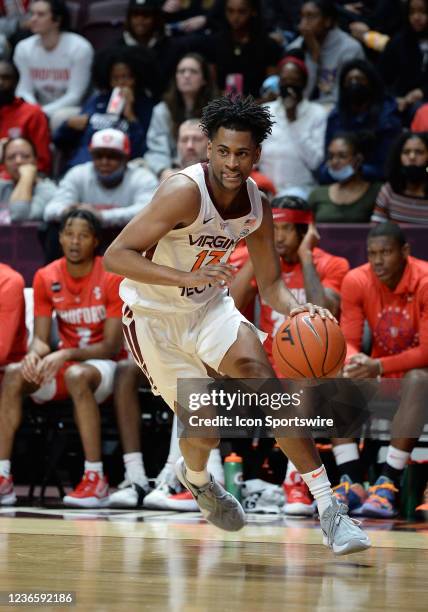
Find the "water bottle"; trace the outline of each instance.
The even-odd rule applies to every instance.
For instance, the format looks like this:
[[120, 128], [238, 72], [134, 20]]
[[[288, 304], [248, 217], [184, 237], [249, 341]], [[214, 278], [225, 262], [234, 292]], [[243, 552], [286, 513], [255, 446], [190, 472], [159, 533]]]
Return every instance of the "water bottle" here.
[[233, 452], [225, 458], [224, 464], [225, 486], [226, 490], [234, 496], [239, 502], [241, 499], [242, 475], [242, 458], [235, 453]]

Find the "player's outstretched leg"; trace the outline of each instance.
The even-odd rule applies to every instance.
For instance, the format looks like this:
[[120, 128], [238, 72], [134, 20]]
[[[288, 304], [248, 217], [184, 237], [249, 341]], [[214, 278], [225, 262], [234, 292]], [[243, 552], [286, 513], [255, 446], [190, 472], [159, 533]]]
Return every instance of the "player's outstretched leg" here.
[[210, 439], [180, 439], [180, 446], [183, 456], [176, 464], [176, 474], [183, 486], [191, 492], [206, 520], [217, 527], [227, 531], [237, 531], [245, 525], [245, 514], [241, 505], [233, 496], [224, 489], [206, 469], [210, 448], [216, 446], [218, 442]]
[[[333, 495], [328, 477], [312, 438], [290, 437], [277, 439], [279, 446], [296, 467], [317, 503], [323, 535], [323, 541], [336, 555], [343, 555], [367, 549], [371, 546], [369, 538], [359, 526], [359, 522], [349, 518], [347, 505], [339, 504]], [[237, 339], [227, 352], [220, 365], [220, 371], [233, 378], [243, 378], [274, 379], [276, 376], [257, 337], [251, 329], [246, 325], [241, 324], [239, 330]]]

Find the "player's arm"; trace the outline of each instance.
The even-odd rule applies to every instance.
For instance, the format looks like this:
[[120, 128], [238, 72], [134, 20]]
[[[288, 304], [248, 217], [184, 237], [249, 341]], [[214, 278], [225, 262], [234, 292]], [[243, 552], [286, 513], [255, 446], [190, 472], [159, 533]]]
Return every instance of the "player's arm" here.
[[44, 357], [48, 355], [51, 351], [50, 343], [50, 339], [52, 320], [51, 316], [35, 316], [34, 323], [33, 339], [25, 356], [21, 364], [21, 369], [24, 379], [31, 383], [40, 384], [42, 383], [41, 369]]
[[272, 212], [269, 203], [263, 198], [263, 219], [261, 224], [256, 231], [247, 236], [246, 241], [257, 281], [259, 292], [264, 301], [273, 309], [278, 312], [287, 315], [295, 308], [300, 306], [294, 297], [284, 284], [281, 273], [279, 258], [274, 246], [274, 238]]
[[246, 309], [246, 307], [257, 294], [257, 288], [252, 285], [252, 281], [254, 277], [254, 269], [250, 258], [236, 275], [230, 287], [230, 295], [234, 299], [236, 307], [240, 310]]
[[210, 283], [214, 285], [229, 284], [233, 278], [233, 267], [226, 264], [204, 266], [193, 272], [180, 270], [155, 263], [141, 255], [156, 245], [160, 239], [173, 229], [189, 226], [196, 220], [200, 209], [200, 194], [196, 183], [183, 175], [177, 174], [164, 181], [155, 194], [152, 200], [121, 232], [106, 251], [104, 258], [104, 264], [107, 270], [140, 283], [182, 287], [193, 287]]
[[298, 249], [298, 254], [302, 269], [304, 279], [305, 291], [308, 302], [314, 303], [328, 309], [336, 316], [339, 310], [340, 296], [334, 291], [328, 288], [323, 287], [320, 278], [313, 261], [313, 250], [318, 244], [320, 237], [314, 224], [310, 223], [307, 231]]

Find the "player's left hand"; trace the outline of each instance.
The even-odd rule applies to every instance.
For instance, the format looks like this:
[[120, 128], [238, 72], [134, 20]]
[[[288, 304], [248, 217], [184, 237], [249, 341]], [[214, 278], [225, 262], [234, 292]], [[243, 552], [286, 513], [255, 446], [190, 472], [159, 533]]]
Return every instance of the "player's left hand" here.
[[343, 375], [346, 378], [358, 379], [375, 378], [383, 373], [379, 359], [374, 359], [363, 353], [357, 353], [351, 357], [348, 364], [344, 366]]
[[49, 382], [54, 379], [58, 372], [67, 360], [67, 355], [65, 350], [59, 350], [49, 354], [43, 358], [42, 363], [40, 367], [40, 374], [43, 385]]
[[338, 322], [332, 313], [328, 309], [315, 305], [311, 303], [307, 303], [291, 310], [290, 315], [291, 317], [303, 312], [309, 312], [309, 317], [314, 317], [318, 314], [323, 319], [329, 318], [329, 319], [338, 323]]

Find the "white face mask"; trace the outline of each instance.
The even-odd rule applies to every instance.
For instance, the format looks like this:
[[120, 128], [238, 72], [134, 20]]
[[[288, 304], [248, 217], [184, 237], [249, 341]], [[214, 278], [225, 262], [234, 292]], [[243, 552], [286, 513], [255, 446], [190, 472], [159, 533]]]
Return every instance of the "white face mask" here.
[[351, 164], [347, 164], [347, 165], [343, 167], [338, 170], [335, 170], [329, 167], [328, 171], [332, 179], [336, 182], [342, 183], [345, 182], [354, 176], [356, 172], [354, 168]]

